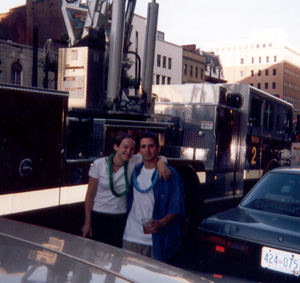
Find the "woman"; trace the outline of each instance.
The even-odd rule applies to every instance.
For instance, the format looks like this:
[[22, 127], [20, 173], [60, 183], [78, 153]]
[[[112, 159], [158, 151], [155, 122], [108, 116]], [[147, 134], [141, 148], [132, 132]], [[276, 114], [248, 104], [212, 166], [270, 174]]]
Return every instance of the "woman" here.
[[[141, 162], [142, 159], [140, 155], [134, 155], [135, 149], [135, 141], [132, 135], [126, 133], [117, 137], [114, 143], [114, 147], [115, 153], [109, 157], [105, 157], [95, 160], [89, 171], [89, 180], [85, 203], [85, 222], [82, 231], [82, 237], [90, 236], [95, 240], [119, 247], [122, 247], [122, 239], [127, 217], [126, 197], [135, 165]], [[158, 167], [160, 173], [166, 180], [170, 173], [164, 162], [160, 160]]]

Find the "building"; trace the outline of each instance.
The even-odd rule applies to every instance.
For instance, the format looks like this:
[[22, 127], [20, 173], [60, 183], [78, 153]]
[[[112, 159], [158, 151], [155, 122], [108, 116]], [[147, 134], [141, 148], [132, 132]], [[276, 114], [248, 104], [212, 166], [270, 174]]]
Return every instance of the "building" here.
[[205, 82], [216, 83], [224, 83], [228, 82], [224, 79], [223, 68], [222, 64], [221, 64], [219, 56], [216, 55], [210, 52], [208, 52], [202, 51], [202, 54], [205, 58]]
[[[221, 83], [225, 82], [223, 75], [222, 67], [218, 56], [208, 52], [204, 52], [197, 49], [195, 44], [180, 46], [165, 40], [165, 34], [158, 30], [156, 44], [153, 77], [153, 85], [196, 83], [210, 82], [215, 83]], [[142, 69], [144, 54], [144, 46], [146, 27], [146, 18], [138, 15], [134, 15], [133, 20], [133, 27], [131, 37], [131, 41], [132, 43], [129, 50], [138, 54], [141, 60], [141, 71]], [[131, 77], [136, 77], [139, 69], [137, 65], [135, 57], [133, 55], [129, 55], [129, 57], [134, 63], [128, 73]]]
[[153, 84], [176, 84], [181, 83], [181, 71], [183, 62], [182, 53], [182, 47], [172, 43], [166, 41], [161, 37], [163, 33], [159, 32], [161, 36], [157, 39], [156, 43], [154, 71], [154, 77]]
[[182, 75], [182, 82], [183, 84], [188, 83], [201, 83], [205, 82], [205, 57], [201, 54], [200, 49], [196, 49], [196, 45], [194, 44], [190, 44], [192, 45], [184, 45], [183, 48], [183, 54]]
[[[61, 47], [65, 47], [64, 43], [68, 37], [61, 9], [61, 1], [31, 0], [27, 0], [26, 5], [14, 8], [7, 13], [0, 15], [0, 37], [1, 43], [10, 42], [14, 46], [21, 44], [23, 50], [29, 50], [26, 53], [28, 57], [25, 65], [24, 52], [18, 60], [20, 78], [17, 82], [24, 85], [31, 85], [32, 69], [32, 64], [33, 44], [36, 43], [39, 48], [45, 48], [48, 39], [52, 39], [54, 52]], [[180, 46], [165, 40], [165, 34], [159, 30], [157, 35], [154, 64], [153, 79], [153, 84], [170, 84], [201, 83], [205, 81], [218, 82], [222, 82], [222, 70], [217, 56], [209, 53], [201, 52], [194, 44], [190, 45]], [[136, 53], [138, 57], [131, 54], [129, 56], [131, 66], [128, 71], [127, 75], [131, 78], [135, 78], [142, 77], [142, 73], [144, 53], [144, 47], [146, 28], [146, 18], [142, 17], [138, 15], [134, 15], [132, 24], [133, 26], [131, 34], [129, 51]], [[9, 83], [13, 82], [10, 75], [12, 67], [7, 61], [1, 66], [3, 70], [0, 77], [0, 81]], [[43, 84], [40, 80], [43, 76], [43, 53], [39, 51], [39, 79], [38, 86], [42, 88]], [[9, 59], [11, 55], [10, 49], [3, 48], [0, 54], [0, 60], [6, 57], [6, 52], [8, 52], [7, 56]], [[55, 75], [53, 73], [49, 83], [55, 83]], [[26, 75], [24, 71], [26, 68]]]
[[[57, 64], [57, 54], [56, 50], [60, 47], [65, 47], [67, 37], [67, 33], [61, 10], [61, 1], [26, 0], [26, 5], [13, 8], [7, 13], [0, 14], [0, 58], [1, 62], [0, 69], [0, 82], [31, 86], [34, 85], [41, 87], [56, 88], [56, 76], [57, 70], [53, 70]], [[47, 73], [48, 79], [44, 81], [46, 74], [44, 71], [45, 63], [44, 49], [50, 45], [48, 39], [52, 39], [51, 50], [50, 51], [54, 62], [51, 63], [51, 71]], [[36, 73], [33, 69], [33, 55], [36, 48], [33, 46], [37, 46], [38, 54], [36, 65], [37, 73], [37, 78], [33, 80], [33, 73]]]
[[[20, 85], [25, 85], [29, 86], [33, 85], [33, 48], [30, 46], [22, 44], [10, 42], [11, 41], [0, 40], [0, 82], [4, 83], [8, 83]], [[38, 48], [36, 86], [40, 87], [44, 87], [44, 80], [45, 76], [44, 67], [44, 58], [43, 49]], [[48, 88], [56, 89], [56, 76], [54, 72], [48, 72]]]
[[34, 41], [34, 29], [37, 29], [38, 47], [43, 48], [47, 40], [51, 39], [62, 42], [68, 38], [67, 32], [61, 10], [61, 1], [59, 0], [54, 1], [38, 0], [26, 0], [26, 5], [21, 6], [11, 9], [8, 13], [0, 14], [0, 39], [13, 41], [13, 42], [32, 46]]
[[[166, 41], [164, 39], [165, 36], [163, 32], [158, 31], [157, 35], [156, 47], [155, 51], [153, 84], [181, 84], [182, 80], [182, 75], [181, 71], [182, 67], [182, 47]], [[140, 58], [141, 62], [141, 71], [143, 67], [144, 50], [144, 46], [146, 29], [146, 18], [135, 14], [133, 18], [132, 26], [133, 25], [131, 36], [131, 41], [132, 43], [129, 50], [138, 54]], [[128, 73], [130, 76], [135, 77], [138, 69], [134, 55], [129, 55], [129, 57], [134, 63]]]
[[224, 71], [224, 77], [230, 83], [242, 83], [249, 84], [263, 90], [287, 101], [293, 104], [296, 109], [300, 109], [300, 52], [289, 46], [286, 43], [287, 36], [282, 30], [266, 30], [259, 32], [254, 32], [252, 38], [218, 43], [214, 44], [209, 50], [213, 53], [220, 56]]
[[9, 40], [13, 42], [22, 44], [26, 44], [26, 6], [22, 6], [11, 9], [9, 12], [0, 14], [0, 39], [5, 40]]

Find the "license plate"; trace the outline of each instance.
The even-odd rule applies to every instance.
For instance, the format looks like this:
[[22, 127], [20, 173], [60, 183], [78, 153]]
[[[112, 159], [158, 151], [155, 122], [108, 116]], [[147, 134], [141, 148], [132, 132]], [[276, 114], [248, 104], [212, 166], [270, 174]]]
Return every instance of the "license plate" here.
[[262, 248], [261, 265], [262, 267], [288, 274], [292, 274], [298, 276], [299, 276], [300, 272], [300, 255], [298, 254], [288, 252], [271, 248], [265, 247]]

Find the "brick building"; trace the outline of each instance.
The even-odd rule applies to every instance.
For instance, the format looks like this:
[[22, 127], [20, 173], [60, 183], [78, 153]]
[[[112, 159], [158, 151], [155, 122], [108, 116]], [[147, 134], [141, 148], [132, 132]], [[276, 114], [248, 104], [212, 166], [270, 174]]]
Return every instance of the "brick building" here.
[[[57, 62], [57, 49], [66, 45], [62, 42], [68, 38], [61, 10], [61, 0], [45, 1], [47, 0], [27, 0], [25, 5], [13, 8], [7, 13], [0, 14], [0, 59], [1, 63], [0, 68], [0, 82], [10, 83], [24, 85], [35, 85], [39, 87], [44, 87], [44, 76], [45, 78], [44, 65], [45, 58], [44, 49], [49, 38], [54, 40], [53, 46], [52, 59]], [[37, 81], [33, 83], [33, 73], [34, 35], [38, 49], [37, 68]], [[49, 88], [56, 88], [56, 74], [50, 71], [47, 82]]]
[[11, 9], [8, 13], [0, 14], [0, 39], [9, 40], [16, 43], [25, 44], [31, 46], [33, 45], [33, 41], [34, 25], [37, 25], [38, 33], [38, 47], [43, 48], [47, 40], [47, 39], [64, 40], [68, 38], [66, 29], [61, 10], [61, 0], [54, 0], [50, 1], [42, 0], [26, 0], [26, 5]]

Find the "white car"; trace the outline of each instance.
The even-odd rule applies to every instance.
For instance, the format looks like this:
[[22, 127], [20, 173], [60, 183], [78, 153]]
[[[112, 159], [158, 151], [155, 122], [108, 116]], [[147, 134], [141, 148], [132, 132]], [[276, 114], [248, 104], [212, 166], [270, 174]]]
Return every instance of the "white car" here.
[[0, 282], [70, 282], [74, 283], [97, 282], [115, 283], [128, 282], [156, 283], [171, 282], [245, 282], [241, 281], [207, 274], [195, 274], [125, 250], [117, 248], [95, 241], [50, 229], [2, 218], [0, 218]]

